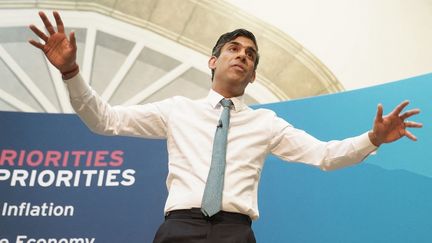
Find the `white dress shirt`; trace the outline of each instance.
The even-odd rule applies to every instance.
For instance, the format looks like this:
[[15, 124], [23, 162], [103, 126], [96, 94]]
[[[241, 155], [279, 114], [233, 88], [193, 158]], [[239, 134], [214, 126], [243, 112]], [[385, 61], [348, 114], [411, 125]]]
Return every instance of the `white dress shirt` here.
[[[212, 145], [217, 123], [223, 109], [218, 102], [224, 97], [212, 90], [205, 99], [193, 100], [178, 96], [158, 102], [141, 105], [112, 107], [105, 102], [78, 75], [66, 81], [69, 91], [73, 108], [91, 130], [100, 134], [133, 136], [147, 138], [166, 138], [169, 157], [169, 171], [166, 181], [168, 196], [165, 207], [165, 212], [173, 210], [200, 207], [212, 156]], [[222, 207], [224, 211], [236, 212], [248, 215], [253, 219], [257, 219], [259, 215], [257, 200], [258, 184], [266, 156], [271, 153], [287, 161], [301, 162], [316, 166], [324, 170], [335, 169], [360, 162], [376, 148], [369, 140], [367, 133], [340, 141], [322, 142], [301, 130], [297, 129], [268, 109], [251, 109], [243, 103], [242, 97], [231, 98], [234, 104], [231, 114], [227, 150]]]

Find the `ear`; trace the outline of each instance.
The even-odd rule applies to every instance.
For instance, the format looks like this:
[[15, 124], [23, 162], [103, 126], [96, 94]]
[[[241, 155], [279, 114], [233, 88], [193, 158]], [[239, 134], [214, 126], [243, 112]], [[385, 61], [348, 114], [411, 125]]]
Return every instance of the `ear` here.
[[256, 76], [256, 72], [254, 71], [251, 78], [250, 83], [253, 83], [255, 80]]
[[212, 70], [214, 70], [216, 68], [216, 64], [217, 58], [216, 56], [212, 56], [209, 60], [208, 63], [208, 67]]

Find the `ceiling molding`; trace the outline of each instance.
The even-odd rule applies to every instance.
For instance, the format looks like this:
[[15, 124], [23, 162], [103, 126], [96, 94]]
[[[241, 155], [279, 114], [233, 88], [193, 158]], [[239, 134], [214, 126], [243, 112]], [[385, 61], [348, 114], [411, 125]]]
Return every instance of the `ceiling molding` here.
[[281, 100], [299, 98], [337, 92], [344, 90], [342, 85], [328, 68], [311, 53], [282, 31], [252, 16], [222, 0], [185, 0], [181, 1], [161, 0], [77, 0], [73, 1], [65, 0], [40, 0], [26, 1], [0, 1], [0, 8], [32, 8], [81, 11], [93, 11], [152, 31], [181, 44], [209, 56], [214, 43], [221, 33], [231, 31], [236, 28], [246, 28], [256, 34], [261, 58], [257, 73], [257, 81], [274, 93]]

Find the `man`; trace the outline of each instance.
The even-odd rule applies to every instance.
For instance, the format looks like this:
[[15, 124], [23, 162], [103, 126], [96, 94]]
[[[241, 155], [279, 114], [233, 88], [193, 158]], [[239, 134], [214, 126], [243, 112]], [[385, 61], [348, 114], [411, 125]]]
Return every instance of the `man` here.
[[68, 41], [65, 34], [62, 20], [57, 12], [53, 13], [57, 26], [57, 32], [44, 13], [40, 12], [40, 16], [49, 34], [49, 37], [33, 25], [29, 26], [45, 43], [30, 40], [31, 44], [42, 50], [53, 65], [61, 72], [69, 91], [72, 105], [77, 113], [92, 131], [107, 135], [124, 135], [151, 138], [166, 138], [169, 155], [169, 173], [167, 178], [168, 196], [165, 208], [166, 219], [157, 232], [154, 242], [219, 242], [256, 242], [251, 227], [251, 220], [258, 219], [257, 196], [258, 183], [266, 154], [272, 153], [286, 160], [304, 162], [318, 167], [324, 170], [330, 170], [358, 163], [383, 143], [389, 143], [406, 136], [414, 141], [416, 137], [405, 128], [420, 128], [422, 124], [404, 120], [420, 112], [417, 108], [400, 114], [409, 103], [406, 101], [397, 106], [389, 115], [383, 117], [383, 107], [379, 104], [372, 131], [340, 141], [322, 142], [304, 132], [293, 127], [270, 110], [262, 109], [252, 110], [243, 103], [242, 97], [248, 84], [254, 81], [256, 68], [259, 62], [258, 48], [254, 35], [248, 31], [242, 29], [227, 33], [221, 36], [213, 49], [208, 65], [212, 72], [212, 88], [205, 99], [195, 101], [182, 97], [176, 97], [149, 104], [124, 107], [112, 107], [101, 99], [81, 78], [76, 60], [76, 46], [74, 33], [70, 33]]

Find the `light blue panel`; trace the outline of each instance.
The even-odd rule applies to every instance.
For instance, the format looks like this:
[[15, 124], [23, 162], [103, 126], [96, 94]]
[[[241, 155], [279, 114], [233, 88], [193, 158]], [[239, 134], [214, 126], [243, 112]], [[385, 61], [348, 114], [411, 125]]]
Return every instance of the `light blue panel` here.
[[392, 144], [382, 146], [374, 156], [370, 156], [365, 162], [359, 165], [331, 172], [324, 172], [306, 165], [284, 162], [274, 157], [269, 157], [264, 168], [260, 188], [260, 218], [254, 225], [258, 242], [311, 242], [315, 243], [324, 242], [432, 242], [432, 222], [429, 218], [432, 214], [432, 133], [429, 127], [431, 123], [432, 74], [422, 76], [374, 87], [353, 91], [307, 99], [271, 104], [262, 106], [273, 110], [292, 124], [323, 140], [342, 139], [346, 137], [358, 135], [371, 129], [378, 102], [383, 104], [385, 113], [390, 112], [397, 104], [406, 99], [412, 102], [408, 109], [419, 107], [423, 112], [412, 119], [426, 124], [423, 129], [411, 131], [418, 137], [419, 142], [412, 142], [406, 138]]

